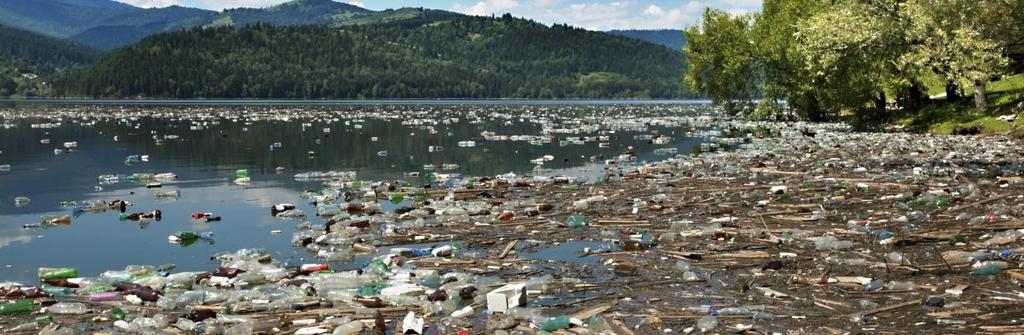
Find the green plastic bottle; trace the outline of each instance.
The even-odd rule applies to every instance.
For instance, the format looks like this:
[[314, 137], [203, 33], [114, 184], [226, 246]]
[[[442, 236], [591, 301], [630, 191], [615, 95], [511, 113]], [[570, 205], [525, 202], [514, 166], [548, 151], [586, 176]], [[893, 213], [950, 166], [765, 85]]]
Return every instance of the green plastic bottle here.
[[73, 268], [40, 268], [38, 272], [40, 279], [62, 279], [73, 278], [77, 277], [77, 270]]
[[180, 232], [176, 235], [179, 240], [178, 244], [184, 247], [190, 246], [198, 241], [200, 237], [198, 234], [191, 232]]
[[400, 193], [392, 193], [390, 196], [390, 202], [393, 204], [398, 204], [404, 201], [405, 197], [404, 194]]
[[114, 287], [104, 284], [95, 284], [90, 286], [84, 287], [79, 289], [79, 292], [90, 293], [99, 293], [112, 291]]
[[390, 267], [380, 259], [375, 259], [370, 262], [370, 268], [380, 272], [383, 273], [389, 273], [390, 271]]
[[376, 289], [375, 285], [371, 284], [364, 284], [362, 288], [360, 290], [360, 296], [365, 297], [373, 297], [377, 295], [378, 294], [378, 290]]
[[956, 235], [951, 239], [949, 240], [949, 244], [951, 245], [955, 245], [959, 243], [965, 243], [967, 242], [966, 237], [965, 237], [961, 235]]
[[246, 169], [239, 169], [235, 171], [236, 178], [242, 178], [249, 177], [250, 175], [248, 170]]
[[126, 316], [124, 312], [124, 311], [119, 308], [114, 308], [110, 310], [107, 313], [111, 320], [124, 320]]
[[73, 293], [72, 289], [63, 287], [47, 285], [47, 284], [40, 285], [40, 289], [44, 292], [52, 296], [57, 297], [62, 297], [71, 295]]
[[32, 312], [35, 308], [34, 300], [27, 299], [24, 299], [4, 304], [0, 304], [0, 315], [11, 315], [15, 314]]
[[990, 264], [981, 267], [969, 272], [969, 276], [986, 276], [999, 274], [1001, 270], [1000, 266], [994, 264]]
[[540, 329], [544, 331], [550, 332], [562, 329], [570, 328], [570, 319], [566, 316], [560, 316], [549, 320], [540, 325]]
[[573, 214], [568, 217], [567, 222], [567, 226], [571, 228], [575, 228], [587, 226], [588, 222], [586, 217], [582, 215], [577, 214]]
[[35, 323], [41, 326], [46, 326], [54, 323], [54, 320], [52, 316], [48, 315], [44, 316], [41, 316], [34, 319]]

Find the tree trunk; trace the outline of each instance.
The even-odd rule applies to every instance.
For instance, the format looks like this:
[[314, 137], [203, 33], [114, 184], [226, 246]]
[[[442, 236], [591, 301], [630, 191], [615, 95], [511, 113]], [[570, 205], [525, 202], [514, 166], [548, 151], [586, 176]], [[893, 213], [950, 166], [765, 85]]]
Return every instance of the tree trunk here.
[[974, 81], [974, 97], [976, 109], [980, 111], [985, 111], [987, 108], [987, 97], [986, 84], [982, 81]]
[[887, 106], [887, 97], [885, 92], [881, 91], [876, 99], [875, 104], [875, 108], [877, 112], [880, 116], [884, 114], [886, 112]]
[[821, 107], [817, 97], [811, 94], [807, 94], [810, 96], [807, 99], [807, 106], [806, 106], [808, 118], [810, 121], [817, 122], [822, 122], [827, 120], [827, 117]]
[[945, 87], [946, 95], [946, 100], [949, 102], [954, 102], [960, 99], [959, 92], [959, 88], [956, 83], [952, 82], [947, 82]]

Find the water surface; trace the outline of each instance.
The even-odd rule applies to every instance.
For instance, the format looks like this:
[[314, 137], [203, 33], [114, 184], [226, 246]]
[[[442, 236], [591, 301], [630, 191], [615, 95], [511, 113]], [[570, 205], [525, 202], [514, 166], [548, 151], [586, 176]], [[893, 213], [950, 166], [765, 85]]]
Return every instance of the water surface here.
[[[429, 174], [426, 165], [436, 166], [434, 172], [486, 176], [510, 173], [525, 174], [600, 173], [603, 160], [614, 158], [634, 146], [639, 160], [663, 160], [671, 150], [684, 155], [699, 145], [700, 139], [684, 121], [705, 107], [686, 103], [505, 103], [398, 103], [323, 105], [292, 104], [244, 105], [232, 103], [194, 104], [50, 104], [35, 102], [0, 106], [0, 165], [11, 164], [10, 172], [0, 172], [0, 280], [34, 281], [38, 266], [75, 266], [85, 277], [133, 264], [176, 264], [179, 271], [202, 271], [214, 266], [209, 256], [242, 248], [263, 248], [275, 253], [275, 259], [297, 262], [316, 262], [304, 249], [295, 249], [290, 242], [297, 222], [271, 217], [268, 207], [277, 203], [295, 203], [307, 213], [315, 213], [315, 208], [298, 197], [302, 191], [320, 189], [319, 181], [295, 181], [294, 174], [312, 171], [356, 171], [360, 180], [407, 180], [418, 183], [409, 173]], [[85, 213], [75, 217], [70, 225], [39, 229], [22, 228], [39, 222], [41, 216], [70, 214], [73, 210], [59, 206], [61, 201], [110, 200], [116, 199], [132, 202], [129, 212], [163, 211], [163, 219], [145, 224], [118, 220], [119, 212]], [[140, 182], [100, 183], [101, 174], [174, 173], [179, 177], [157, 189], [148, 189]], [[185, 247], [167, 242], [168, 236], [180, 231], [213, 232], [214, 240]], [[190, 219], [191, 212], [213, 212], [224, 220], [208, 224]], [[233, 183], [237, 169], [249, 169], [253, 184], [242, 186]], [[178, 199], [158, 199], [155, 192], [180, 190]], [[529, 135], [531, 140], [494, 140], [495, 135]], [[16, 208], [14, 198], [22, 196], [32, 199], [28, 206]], [[149, 162], [125, 162], [132, 155], [148, 155]], [[78, 142], [71, 152], [54, 153], [68, 142]], [[530, 160], [550, 156], [540, 169]], [[466, 141], [475, 141], [475, 147], [459, 146]], [[318, 218], [309, 218], [314, 224], [324, 222]]]

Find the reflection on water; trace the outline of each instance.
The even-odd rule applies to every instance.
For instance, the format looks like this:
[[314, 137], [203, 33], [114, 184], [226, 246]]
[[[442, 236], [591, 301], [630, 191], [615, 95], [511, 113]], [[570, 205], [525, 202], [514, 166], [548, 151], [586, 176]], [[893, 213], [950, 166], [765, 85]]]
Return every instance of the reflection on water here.
[[[276, 254], [275, 259], [301, 261], [311, 256], [290, 246], [296, 222], [270, 217], [268, 208], [275, 203], [294, 203], [308, 214], [317, 210], [298, 197], [301, 191], [319, 189], [317, 181], [296, 181], [293, 174], [311, 171], [355, 171], [362, 180], [406, 179], [418, 182], [411, 174], [433, 166], [437, 172], [481, 175], [547, 173], [583, 173], [601, 170], [600, 163], [626, 152], [631, 145], [641, 160], [662, 159], [667, 152], [689, 153], [699, 144], [686, 121], [702, 107], [687, 105], [558, 105], [519, 105], [295, 106], [283, 107], [225, 106], [22, 106], [0, 110], [0, 165], [11, 164], [10, 171], [0, 171], [0, 280], [32, 280], [38, 266], [71, 266], [88, 275], [131, 264], [175, 264], [183, 271], [208, 269], [211, 254], [251, 247], [264, 248]], [[38, 224], [41, 216], [71, 214], [71, 210], [60, 206], [61, 201], [116, 200], [132, 202], [131, 212], [161, 211], [164, 219], [143, 224], [119, 220], [119, 211], [84, 213], [73, 218], [71, 224], [47, 229], [23, 229], [25, 225]], [[143, 182], [99, 183], [100, 175], [172, 172], [179, 177], [151, 190]], [[167, 237], [181, 231], [213, 232], [212, 243], [196, 243], [188, 247], [167, 243]], [[191, 219], [190, 214], [199, 211], [221, 216], [223, 221], [207, 223]], [[243, 186], [233, 184], [237, 169], [248, 169], [253, 183]], [[15, 207], [15, 196], [31, 198], [28, 207]], [[180, 191], [178, 198], [157, 198], [157, 192]], [[72, 150], [61, 150], [66, 142], [76, 142]]]
[[599, 257], [585, 254], [587, 251], [594, 252], [608, 251], [614, 248], [610, 242], [590, 241], [571, 241], [552, 246], [546, 246], [539, 250], [521, 254], [522, 258], [537, 260], [549, 260], [574, 263], [594, 265], [601, 261]]

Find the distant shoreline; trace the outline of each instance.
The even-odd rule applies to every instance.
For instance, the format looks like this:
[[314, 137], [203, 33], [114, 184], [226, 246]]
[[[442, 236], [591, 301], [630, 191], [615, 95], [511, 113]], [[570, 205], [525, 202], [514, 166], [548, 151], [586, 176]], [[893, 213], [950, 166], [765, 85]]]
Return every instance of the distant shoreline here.
[[293, 106], [308, 105], [462, 105], [577, 105], [595, 104], [599, 105], [664, 104], [684, 104], [701, 105], [710, 104], [711, 100], [701, 99], [388, 99], [344, 100], [266, 99], [67, 99], [45, 98], [5, 98], [0, 100], [0, 104], [79, 105], [213, 105], [235, 106], [256, 105], [289, 105]]

